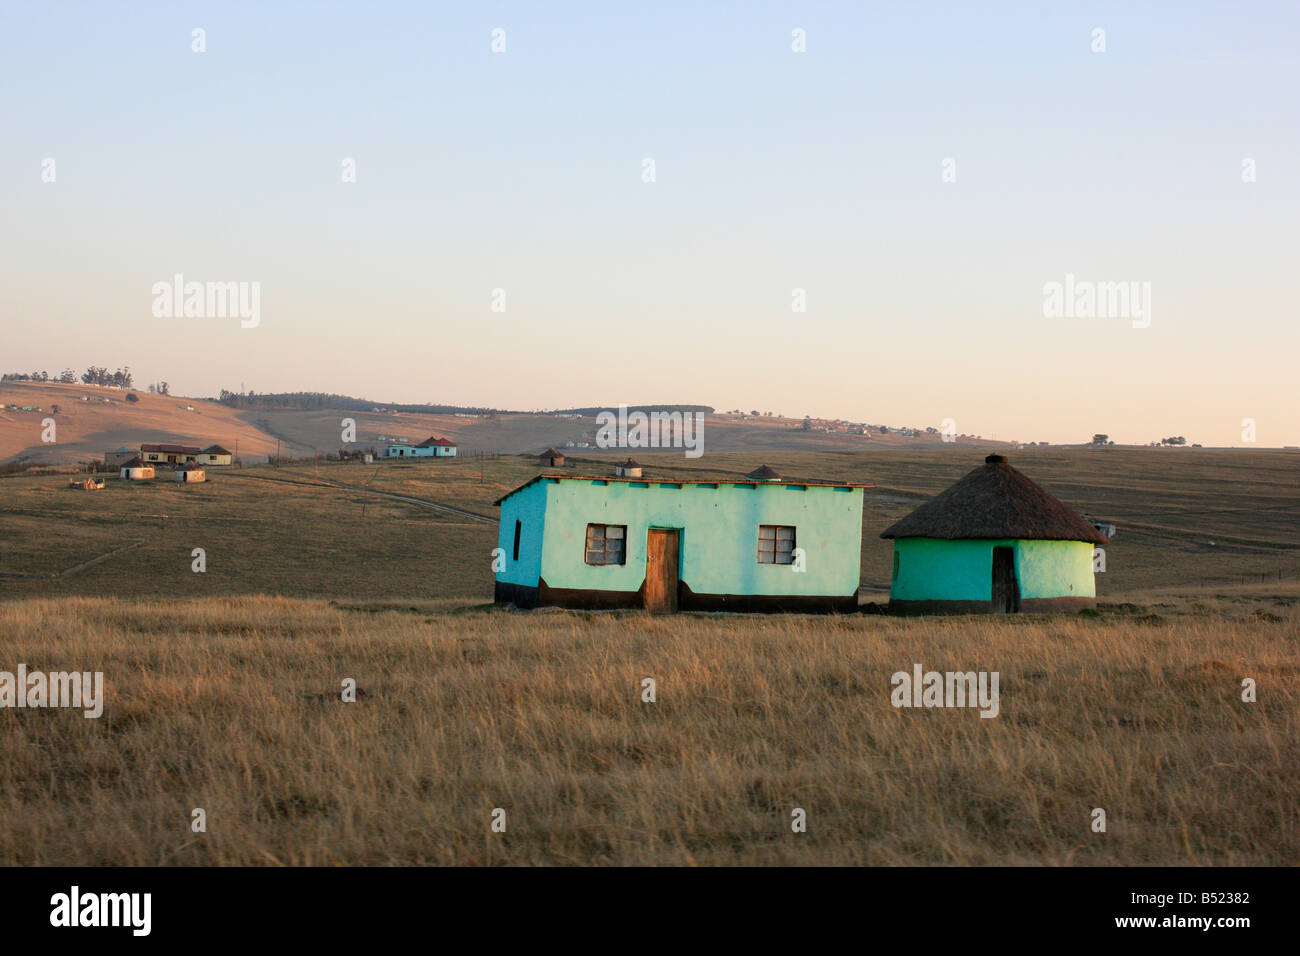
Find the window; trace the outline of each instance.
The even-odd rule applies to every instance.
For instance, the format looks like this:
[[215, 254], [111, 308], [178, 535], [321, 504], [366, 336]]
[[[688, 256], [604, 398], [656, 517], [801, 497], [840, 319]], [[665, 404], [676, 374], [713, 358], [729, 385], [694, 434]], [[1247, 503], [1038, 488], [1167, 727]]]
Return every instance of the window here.
[[513, 543], [513, 560], [518, 562], [519, 558], [521, 535], [521, 521], [517, 519], [515, 523]]
[[793, 563], [792, 553], [795, 547], [795, 528], [787, 526], [774, 526], [764, 525], [759, 527], [758, 552], [758, 563], [789, 565]]
[[588, 565], [625, 565], [625, 555], [626, 526], [615, 526], [596, 524], [588, 524], [586, 533], [585, 560]]

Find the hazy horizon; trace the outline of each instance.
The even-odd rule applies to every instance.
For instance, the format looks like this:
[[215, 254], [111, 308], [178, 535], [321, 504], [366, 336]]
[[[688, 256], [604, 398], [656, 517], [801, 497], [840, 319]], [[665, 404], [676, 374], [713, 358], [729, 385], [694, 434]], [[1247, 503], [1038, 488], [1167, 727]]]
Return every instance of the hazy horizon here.
[[[1295, 294], [1300, 13], [1285, 4], [1092, 4], [1085, 14], [1003, 3], [976, 15], [929, 4], [750, 4], [713, 10], [678, 3], [624, 10], [577, 2], [543, 10], [506, 2], [475, 10], [361, 6], [13, 8], [0, 40], [4, 199], [4, 372], [131, 365], [138, 386], [164, 378], [178, 395], [215, 396], [222, 390], [335, 392], [383, 402], [554, 409], [641, 398], [922, 427], [953, 419], [959, 432], [1006, 440], [1082, 443], [1096, 431], [1135, 445], [1176, 434], [1206, 445], [1242, 445], [1243, 419], [1254, 420], [1258, 446], [1300, 445]], [[180, 274], [188, 281], [259, 283], [260, 319], [157, 317], [153, 287]], [[1078, 281], [1150, 288], [1150, 314], [1109, 318], [1049, 317], [1044, 286]]]

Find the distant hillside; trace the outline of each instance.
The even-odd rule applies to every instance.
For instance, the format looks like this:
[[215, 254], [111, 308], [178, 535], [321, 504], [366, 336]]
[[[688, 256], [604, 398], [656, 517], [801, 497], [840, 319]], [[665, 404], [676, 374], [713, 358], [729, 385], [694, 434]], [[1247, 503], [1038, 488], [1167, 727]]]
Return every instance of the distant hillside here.
[[[245, 420], [235, 411], [212, 401], [95, 385], [7, 380], [0, 383], [0, 420], [0, 463], [68, 464], [101, 459], [105, 451], [125, 446], [135, 448], [142, 442], [172, 442], [203, 445], [218, 444], [238, 452], [246, 461], [263, 460], [276, 449], [276, 439]], [[45, 442], [45, 420], [53, 418], [55, 425], [54, 442]]]
[[[715, 411], [714, 407], [706, 405], [682, 404], [631, 404], [627, 406], [629, 412], [636, 411], [647, 413], [670, 413], [674, 412], [711, 414]], [[603, 412], [610, 411], [617, 414], [619, 410], [619, 405], [560, 409], [554, 410], [553, 414], [578, 414], [583, 416], [594, 417]]]
[[460, 413], [475, 414], [508, 413], [503, 410], [445, 404], [408, 404], [379, 402], [340, 394], [312, 392], [260, 393], [251, 392], [245, 393], [233, 392], [223, 389], [217, 399], [210, 399], [232, 408], [280, 408], [306, 410], [335, 409], [354, 411], [393, 411], [426, 414], [453, 414]]
[[[346, 420], [356, 432], [350, 450], [380, 449], [394, 440], [421, 441], [434, 435], [456, 441], [463, 456], [478, 453], [537, 454], [551, 445], [577, 455], [597, 451], [598, 412], [614, 409], [580, 408], [532, 413], [450, 405], [385, 405], [354, 397], [322, 393], [224, 394], [217, 400], [162, 395], [94, 385], [8, 380], [0, 384], [0, 433], [0, 463], [64, 464], [101, 459], [105, 451], [146, 442], [217, 443], [236, 451], [248, 463], [262, 462], [277, 451], [288, 458], [338, 453]], [[952, 445], [923, 430], [861, 429], [842, 423], [716, 412], [710, 405], [631, 405], [629, 411], [704, 413], [703, 452], [753, 454], [757, 459], [775, 452], [1008, 445], [963, 435]], [[55, 418], [57, 442], [42, 442], [42, 421]], [[683, 449], [634, 448], [635, 455], [682, 455]]]

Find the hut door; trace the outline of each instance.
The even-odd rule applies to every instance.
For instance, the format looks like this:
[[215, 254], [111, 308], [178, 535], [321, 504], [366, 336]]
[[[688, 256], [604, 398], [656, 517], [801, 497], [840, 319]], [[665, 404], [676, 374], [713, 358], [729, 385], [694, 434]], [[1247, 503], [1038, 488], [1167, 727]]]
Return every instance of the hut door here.
[[1014, 549], [1010, 547], [995, 547], [993, 551], [992, 574], [992, 612], [997, 613], [1019, 613], [1019, 590], [1015, 572]]
[[647, 548], [647, 563], [644, 596], [646, 609], [654, 613], [672, 613], [678, 610], [679, 534], [678, 530], [664, 530], [652, 529], [648, 531]]

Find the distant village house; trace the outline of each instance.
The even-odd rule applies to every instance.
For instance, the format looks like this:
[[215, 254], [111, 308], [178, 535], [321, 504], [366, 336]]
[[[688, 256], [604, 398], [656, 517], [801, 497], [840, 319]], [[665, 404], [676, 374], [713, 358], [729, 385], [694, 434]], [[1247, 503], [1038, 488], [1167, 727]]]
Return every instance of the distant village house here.
[[418, 444], [413, 444], [402, 442], [394, 442], [385, 449], [382, 457], [389, 458], [438, 457], [456, 457], [457, 447], [455, 443], [444, 437], [431, 437]]

